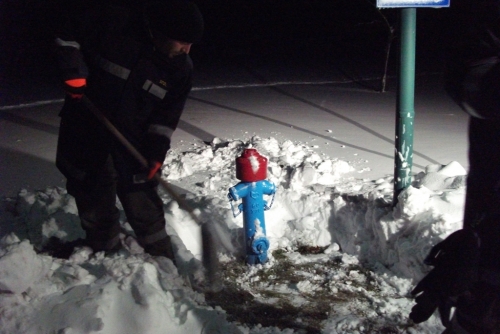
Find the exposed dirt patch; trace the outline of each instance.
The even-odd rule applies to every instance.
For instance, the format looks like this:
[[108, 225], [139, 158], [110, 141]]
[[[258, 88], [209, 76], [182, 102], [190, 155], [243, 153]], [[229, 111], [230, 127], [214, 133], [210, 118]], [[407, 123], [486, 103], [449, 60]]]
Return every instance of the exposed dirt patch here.
[[[350, 308], [353, 301], [365, 305], [359, 309], [353, 308], [351, 313], [357, 313], [361, 319], [364, 315], [363, 308], [368, 307], [374, 300], [369, 296], [378, 294], [380, 289], [372, 271], [357, 264], [345, 264], [340, 257], [332, 257], [325, 261], [311, 261], [298, 264], [293, 262], [285, 250], [274, 250], [271, 265], [249, 267], [242, 261], [231, 261], [221, 265], [221, 275], [223, 283], [223, 291], [206, 294], [207, 303], [212, 306], [220, 306], [227, 312], [228, 320], [252, 327], [259, 324], [265, 327], [292, 328], [298, 333], [321, 333], [325, 325], [324, 321], [330, 318], [340, 309]], [[367, 315], [360, 333], [405, 333], [410, 323], [372, 319]], [[297, 252], [304, 256], [322, 254], [325, 248], [300, 246]]]

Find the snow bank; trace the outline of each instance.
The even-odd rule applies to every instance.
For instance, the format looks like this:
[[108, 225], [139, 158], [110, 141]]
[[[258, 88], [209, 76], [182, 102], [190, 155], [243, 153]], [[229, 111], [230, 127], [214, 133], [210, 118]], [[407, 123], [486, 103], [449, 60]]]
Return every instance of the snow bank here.
[[1, 286], [10, 288], [11, 295], [2, 295], [2, 313], [0, 319], [0, 333], [92, 333], [96, 332], [109, 333], [194, 333], [215, 328], [229, 333], [238, 331], [226, 321], [224, 311], [203, 306], [203, 296], [192, 291], [186, 284], [171, 261], [165, 258], [154, 259], [144, 254], [137, 255], [121, 254], [105, 257], [103, 252], [89, 258], [90, 251], [84, 248], [79, 250], [67, 261], [36, 254], [27, 241], [13, 243], [7, 246], [7, 255], [1, 258], [2, 272], [11, 270], [21, 278], [16, 284], [12, 283], [2, 275]]
[[[288, 141], [280, 143], [275, 139], [254, 137], [248, 142], [215, 140], [209, 145], [196, 146], [187, 151], [170, 150], [161, 175], [183, 193], [185, 200], [203, 218], [213, 223], [218, 233], [220, 257], [227, 259], [242, 257], [244, 249], [242, 244], [243, 224], [241, 216], [233, 217], [227, 197], [228, 189], [239, 182], [235, 177], [235, 160], [245, 147], [253, 147], [269, 159], [268, 178], [278, 189], [275, 198], [266, 198], [272, 206], [266, 213], [266, 227], [271, 249], [284, 248], [292, 251], [301, 245], [328, 247], [329, 252], [338, 252], [379, 270], [380, 274], [389, 277], [394, 289], [403, 296], [409, 291], [412, 281], [420, 278], [426, 270], [421, 264], [430, 247], [461, 226], [465, 189], [465, 171], [457, 162], [429, 166], [426, 171], [415, 176], [413, 185], [401, 193], [396, 207], [392, 209], [392, 176], [373, 181], [355, 179], [354, 168], [347, 162], [318, 155], [310, 147]], [[0, 333], [265, 333], [264, 329], [250, 329], [228, 322], [224, 310], [206, 306], [203, 295], [193, 291], [190, 285], [195, 277], [201, 275], [201, 244], [199, 226], [166, 194], [160, 193], [164, 202], [168, 233], [172, 236], [178, 264], [178, 269], [168, 259], [149, 257], [136, 242], [123, 214], [120, 221], [132, 236], [122, 235], [123, 250], [111, 256], [102, 253], [92, 254], [89, 249], [81, 248], [67, 261], [35, 253], [51, 236], [67, 241], [84, 236], [79, 226], [74, 200], [62, 188], [49, 188], [32, 193], [22, 189], [9, 214], [3, 211], [2, 223], [14, 225], [1, 231], [15, 231], [2, 237], [0, 253]], [[332, 328], [347, 323], [343, 328], [357, 327], [346, 313], [345, 318], [332, 318], [325, 328]], [[312, 287], [304, 283], [296, 288], [306, 290]]]
[[397, 205], [392, 209], [393, 189], [391, 185], [393, 178], [389, 177], [375, 181], [368, 191], [360, 191], [354, 196], [339, 196], [334, 201], [333, 234], [337, 235], [335, 239], [347, 253], [358, 255], [362, 261], [373, 263], [379, 262], [398, 275], [416, 280], [420, 279], [429, 269], [423, 262], [431, 247], [462, 226], [463, 211], [465, 199], [465, 170], [456, 162], [452, 162], [447, 165], [431, 165], [423, 172], [416, 175], [412, 185], [399, 194]]

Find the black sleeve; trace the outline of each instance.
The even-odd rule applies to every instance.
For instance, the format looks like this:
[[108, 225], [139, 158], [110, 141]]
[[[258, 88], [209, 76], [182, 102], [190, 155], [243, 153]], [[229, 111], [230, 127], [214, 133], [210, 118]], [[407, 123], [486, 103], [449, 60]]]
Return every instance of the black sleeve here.
[[71, 79], [82, 78], [87, 78], [88, 74], [88, 68], [83, 54], [88, 36], [89, 27], [96, 24], [92, 21], [94, 17], [90, 14], [97, 6], [95, 1], [75, 0], [68, 1], [54, 0], [53, 3], [54, 8], [53, 19], [51, 24], [53, 37], [55, 44], [55, 50], [58, 66], [61, 72], [61, 76], [63, 81]]
[[191, 75], [189, 75], [185, 83], [178, 87], [178, 92], [173, 99], [169, 99], [163, 103], [159, 104], [153, 111], [149, 120], [149, 126], [145, 148], [145, 156], [150, 161], [154, 161], [163, 162], [170, 147], [171, 139], [173, 133], [177, 127], [185, 105], [187, 98], [192, 86], [191, 81]]
[[89, 58], [84, 56], [95, 52], [94, 48], [99, 48], [99, 42], [103, 29], [103, 24], [112, 24], [106, 21], [106, 16], [105, 5], [97, 0], [54, 0], [56, 4], [55, 9], [55, 21], [52, 25], [57, 57], [59, 66], [63, 80], [82, 78], [88, 78], [88, 66], [87, 62]]

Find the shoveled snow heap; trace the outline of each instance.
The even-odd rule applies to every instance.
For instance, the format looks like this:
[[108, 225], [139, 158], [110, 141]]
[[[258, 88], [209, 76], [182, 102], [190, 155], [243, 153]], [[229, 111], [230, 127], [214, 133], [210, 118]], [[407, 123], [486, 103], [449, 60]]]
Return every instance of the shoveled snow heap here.
[[[392, 175], [375, 180], [361, 180], [355, 169], [347, 162], [318, 155], [312, 148], [304, 144], [254, 137], [247, 141], [237, 140], [224, 141], [217, 139], [208, 145], [200, 143], [185, 151], [171, 150], [167, 156], [163, 175], [201, 217], [215, 224], [219, 239], [219, 257], [222, 262], [240, 261], [244, 251], [242, 244], [243, 224], [241, 216], [234, 217], [227, 197], [228, 189], [240, 182], [235, 177], [235, 160], [244, 148], [252, 147], [268, 158], [268, 180], [276, 184], [277, 192], [274, 198], [266, 198], [271, 207], [265, 214], [270, 261], [264, 265], [248, 266], [237, 282], [243, 287], [255, 278], [255, 270], [270, 270], [277, 261], [271, 254], [280, 248], [294, 264], [315, 261], [328, 273], [328, 286], [331, 293], [348, 289], [361, 289], [366, 296], [364, 301], [352, 300], [341, 307], [334, 305], [321, 325], [324, 333], [369, 333], [368, 323], [384, 321], [400, 325], [406, 322], [413, 301], [407, 296], [412, 286], [429, 269], [421, 263], [431, 247], [461, 226], [464, 201], [466, 171], [456, 161], [445, 165], [432, 165], [414, 177], [413, 185], [400, 194], [397, 206], [392, 208]], [[201, 277], [201, 246], [199, 227], [169, 196], [160, 190], [164, 202], [168, 233], [172, 235], [178, 264], [177, 269], [169, 259], [150, 257], [137, 243], [123, 213], [121, 220], [128, 235], [122, 235], [123, 250], [114, 255], [94, 254], [87, 248], [79, 248], [67, 261], [38, 253], [50, 236], [69, 241], [85, 236], [80, 228], [74, 199], [61, 188], [49, 188], [38, 192], [20, 191], [16, 199], [4, 199], [0, 219], [0, 333], [295, 333], [292, 329], [251, 325], [228, 320], [229, 316], [222, 308], [208, 306], [204, 295], [193, 290], [190, 284]], [[349, 284], [362, 274], [324, 266], [334, 257], [345, 264], [357, 263], [373, 271], [372, 283], [377, 285], [376, 293]], [[419, 326], [410, 324], [405, 329], [410, 333], [440, 333], [443, 329], [435, 316]], [[298, 298], [318, 288], [311, 279], [305, 279], [297, 284], [284, 286]], [[325, 247], [324, 253], [313, 256], [302, 255], [297, 252], [299, 246]]]

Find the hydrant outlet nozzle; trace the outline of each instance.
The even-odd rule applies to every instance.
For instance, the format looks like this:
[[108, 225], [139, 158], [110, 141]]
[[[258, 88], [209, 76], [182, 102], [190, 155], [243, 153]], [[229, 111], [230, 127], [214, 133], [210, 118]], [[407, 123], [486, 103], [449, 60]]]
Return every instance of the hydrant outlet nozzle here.
[[261, 254], [267, 252], [267, 251], [269, 248], [270, 244], [268, 239], [264, 237], [260, 237], [252, 242], [252, 251], [256, 254]]

